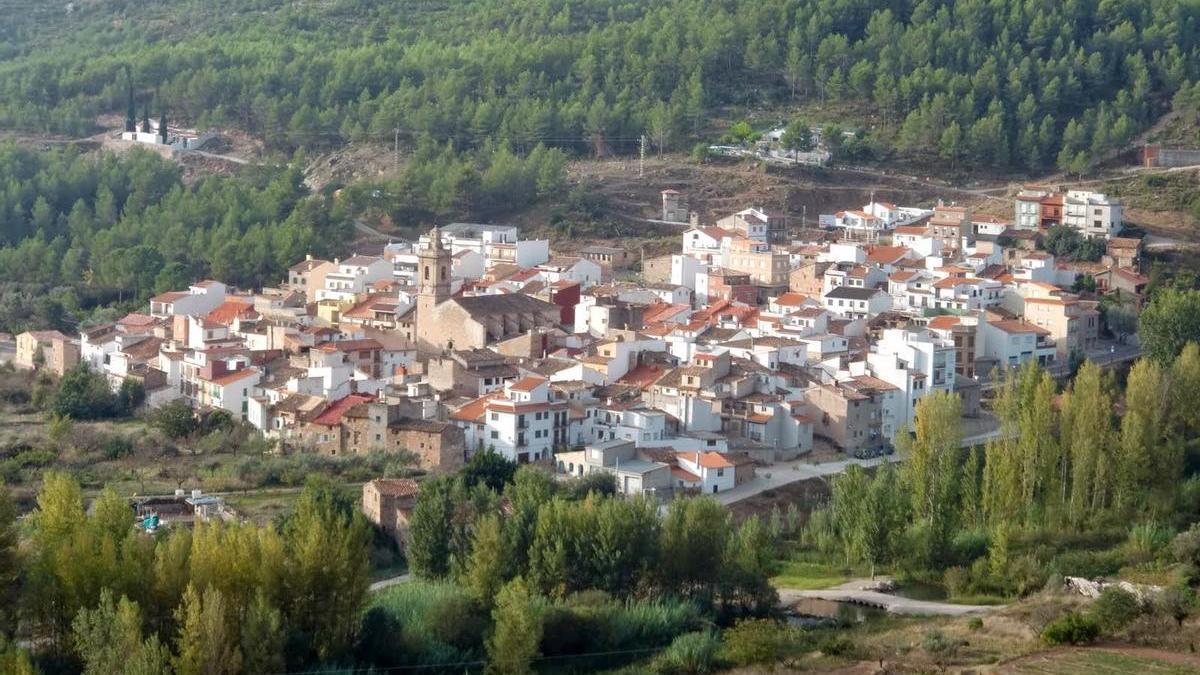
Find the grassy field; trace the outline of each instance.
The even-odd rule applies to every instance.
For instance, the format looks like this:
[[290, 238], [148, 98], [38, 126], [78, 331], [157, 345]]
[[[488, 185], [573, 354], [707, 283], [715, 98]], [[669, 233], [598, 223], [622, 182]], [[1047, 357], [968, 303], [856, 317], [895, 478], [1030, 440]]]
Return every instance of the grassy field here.
[[775, 587], [796, 590], [813, 590], [830, 588], [845, 583], [856, 576], [852, 571], [825, 564], [800, 561], [782, 561], [776, 574], [771, 578], [771, 582]]
[[1097, 675], [1135, 673], [1142, 675], [1182, 675], [1200, 672], [1200, 659], [1171, 653], [1142, 650], [1119, 651], [1106, 649], [1068, 649], [1034, 654], [1002, 667], [997, 672], [1006, 673], [1035, 675]]

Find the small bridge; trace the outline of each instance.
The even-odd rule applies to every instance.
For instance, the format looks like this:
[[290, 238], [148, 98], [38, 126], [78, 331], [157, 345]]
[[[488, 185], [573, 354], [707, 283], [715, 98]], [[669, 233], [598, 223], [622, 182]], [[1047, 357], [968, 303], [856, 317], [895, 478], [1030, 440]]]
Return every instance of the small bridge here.
[[780, 603], [786, 607], [804, 599], [814, 599], [853, 604], [881, 609], [892, 614], [916, 616], [963, 616], [990, 612], [1003, 609], [1004, 605], [970, 605], [912, 599], [871, 590], [861, 590], [850, 588], [856, 581], [842, 587], [820, 590], [799, 590], [779, 589]]

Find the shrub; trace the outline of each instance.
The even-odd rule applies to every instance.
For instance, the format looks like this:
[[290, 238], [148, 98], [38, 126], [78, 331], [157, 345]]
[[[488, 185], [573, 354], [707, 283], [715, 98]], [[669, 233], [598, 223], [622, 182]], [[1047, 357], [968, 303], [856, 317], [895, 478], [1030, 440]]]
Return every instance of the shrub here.
[[654, 671], [663, 675], [697, 675], [713, 671], [716, 666], [720, 640], [713, 631], [704, 631], [683, 634], [677, 637], [653, 662], [652, 667]]
[[198, 426], [194, 413], [190, 406], [183, 400], [175, 400], [164, 405], [152, 413], [149, 417], [149, 422], [151, 426], [161, 431], [169, 438], [178, 439], [192, 434]]
[[981, 617], [972, 617], [968, 622], [968, 628], [973, 631], [977, 631], [982, 629], [984, 624]]
[[951, 554], [954, 560], [960, 565], [966, 565], [981, 557], [987, 555], [990, 543], [990, 538], [986, 532], [976, 531], [963, 531], [956, 534], [951, 543]]
[[847, 656], [853, 653], [854, 649], [854, 643], [847, 637], [843, 635], [834, 635], [821, 642], [817, 649], [826, 656]]
[[1047, 578], [1047, 571], [1034, 555], [1023, 555], [1010, 562], [1008, 568], [1005, 583], [1006, 591], [1023, 597], [1043, 587]]
[[568, 482], [568, 491], [572, 499], [582, 499], [593, 492], [601, 496], [614, 496], [617, 492], [616, 475], [605, 472], [593, 472], [587, 475]]
[[1092, 578], [1115, 575], [1126, 562], [1122, 551], [1113, 550], [1111, 551], [1067, 551], [1055, 557], [1047, 567], [1049, 572], [1056, 572], [1064, 576], [1075, 576]]
[[1100, 635], [1100, 627], [1096, 621], [1089, 616], [1074, 612], [1068, 612], [1067, 614], [1047, 625], [1042, 632], [1042, 638], [1049, 645], [1071, 644], [1086, 644], [1094, 641]]
[[107, 437], [104, 441], [101, 449], [103, 454], [106, 459], [113, 460], [132, 454], [133, 450], [133, 445], [129, 439], [121, 435], [113, 434]]
[[[375, 617], [377, 632], [388, 634], [398, 625], [401, 639], [392, 641], [392, 650], [403, 653], [405, 661], [412, 664], [431, 665], [455, 663], [477, 659], [481, 653], [477, 651], [464, 651], [440, 641], [436, 633], [447, 631], [431, 619], [444, 610], [436, 609], [442, 604], [469, 601], [468, 592], [463, 588], [451, 584], [415, 581], [395, 586], [372, 597], [373, 606], [386, 612], [389, 622]], [[483, 641], [482, 632], [477, 639]], [[438, 620], [444, 620], [448, 612]], [[401, 643], [397, 649], [396, 642]]]
[[1120, 630], [1129, 625], [1141, 612], [1140, 604], [1134, 595], [1123, 589], [1110, 586], [1103, 591], [1093, 604], [1092, 612], [1097, 622], [1104, 629], [1110, 632]]
[[966, 569], [959, 566], [947, 568], [943, 574], [943, 584], [949, 596], [954, 597], [962, 595], [969, 590], [970, 582], [970, 572]]
[[740, 666], [775, 663], [778, 659], [788, 632], [787, 625], [771, 619], [747, 619], [738, 622], [735, 626], [725, 631], [723, 639], [723, 651], [726, 658], [733, 663]]
[[926, 632], [922, 640], [922, 649], [932, 656], [940, 658], [954, 656], [960, 647], [965, 645], [964, 641], [957, 639], [948, 637], [940, 630], [934, 629]]
[[483, 636], [488, 624], [486, 613], [469, 597], [462, 595], [447, 595], [434, 602], [427, 612], [424, 618], [430, 636], [435, 640], [460, 650], [467, 651], [483, 649]]
[[48, 400], [49, 410], [57, 416], [83, 420], [101, 419], [126, 414], [127, 411], [118, 409], [116, 398], [104, 376], [92, 370], [85, 364], [80, 364], [65, 372], [59, 383], [57, 390]]
[[1177, 625], [1182, 627], [1184, 621], [1196, 606], [1197, 598], [1195, 591], [1184, 585], [1180, 584], [1167, 587], [1155, 598], [1155, 609], [1165, 615], [1169, 616], [1176, 621]]
[[1142, 559], [1150, 559], [1157, 555], [1159, 551], [1171, 544], [1174, 533], [1171, 529], [1159, 525], [1155, 523], [1142, 523], [1131, 528], [1126, 546], [1130, 553]]
[[1191, 526], [1188, 530], [1175, 536], [1171, 543], [1171, 554], [1177, 562], [1200, 565], [1200, 522]]

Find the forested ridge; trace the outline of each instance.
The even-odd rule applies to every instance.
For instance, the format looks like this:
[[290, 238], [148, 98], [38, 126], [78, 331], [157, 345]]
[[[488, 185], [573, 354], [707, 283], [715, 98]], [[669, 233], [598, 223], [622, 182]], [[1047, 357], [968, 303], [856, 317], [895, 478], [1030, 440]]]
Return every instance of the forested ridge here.
[[235, 285], [254, 286], [279, 281], [287, 267], [308, 253], [325, 254], [348, 234], [349, 222], [333, 200], [322, 194], [310, 195], [297, 166], [252, 168], [238, 176], [209, 176], [192, 185], [183, 184], [181, 167], [148, 151], [135, 151], [119, 157], [111, 154], [85, 154], [72, 149], [39, 152], [8, 143], [0, 145], [0, 325], [10, 331], [52, 327], [71, 329], [80, 321], [91, 317], [94, 307], [127, 302], [126, 310], [138, 309], [151, 293], [182, 288], [201, 278], [215, 277]]
[[670, 149], [703, 137], [714, 109], [733, 105], [739, 111], [822, 102], [878, 126], [893, 148], [1000, 167], [1033, 169], [1054, 165], [1080, 170], [1094, 157], [1127, 141], [1169, 107], [1172, 95], [1197, 78], [1200, 3], [1175, 0], [824, 0], [819, 2], [706, 0], [642, 3], [607, 0], [486, 0], [458, 3], [383, 3], [366, 0], [291, 3], [176, 0], [151, 6], [132, 2], [88, 3], [65, 15], [40, 10], [12, 22], [6, 62], [0, 62], [0, 127], [77, 134], [93, 131], [96, 113], [125, 111], [127, 65], [142, 103], [156, 96], [175, 116], [203, 126], [231, 124], [257, 134], [275, 149], [318, 148], [371, 139], [391, 141], [397, 129], [409, 144], [424, 138], [463, 149], [496, 140], [526, 151], [539, 142], [580, 153], [631, 150], [642, 133]]

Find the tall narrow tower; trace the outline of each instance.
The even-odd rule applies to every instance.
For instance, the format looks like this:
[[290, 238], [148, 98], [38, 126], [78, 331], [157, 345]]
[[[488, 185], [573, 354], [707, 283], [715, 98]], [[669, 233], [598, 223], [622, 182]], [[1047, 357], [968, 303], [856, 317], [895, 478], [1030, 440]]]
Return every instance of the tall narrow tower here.
[[450, 271], [451, 259], [450, 252], [444, 248], [438, 227], [434, 227], [430, 233], [430, 242], [428, 247], [418, 253], [418, 283], [416, 327], [417, 345], [429, 347], [440, 346], [445, 342], [442, 338], [443, 329], [436, 322], [435, 307], [450, 298]]

